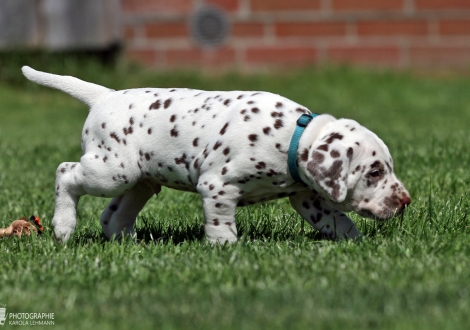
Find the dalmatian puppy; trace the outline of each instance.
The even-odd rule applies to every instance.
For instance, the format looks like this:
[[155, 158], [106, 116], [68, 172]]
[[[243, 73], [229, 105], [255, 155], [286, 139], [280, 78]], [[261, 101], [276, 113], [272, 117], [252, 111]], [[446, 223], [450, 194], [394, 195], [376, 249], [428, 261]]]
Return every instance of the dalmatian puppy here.
[[288, 165], [288, 155], [290, 143], [300, 115], [311, 113], [306, 108], [284, 97], [266, 92], [228, 91], [224, 92], [183, 89], [142, 88], [116, 91], [69, 76], [61, 76], [37, 71], [25, 66], [21, 70], [30, 81], [64, 91], [91, 107], [83, 129], [81, 141], [83, 152], [80, 162], [63, 162], [56, 172], [54, 227], [56, 237], [61, 241], [67, 241], [75, 229], [77, 220], [76, 209], [81, 195], [113, 197], [99, 219], [107, 238], [121, 238], [122, 234], [133, 235], [136, 217], [148, 200], [164, 186], [174, 189], [199, 193], [202, 199], [205, 222], [205, 235], [210, 242], [233, 242], [237, 240], [235, 213], [236, 207], [287, 197], [295, 210], [309, 223], [330, 239], [355, 238], [362, 234], [344, 212], [354, 211], [362, 216], [378, 220], [385, 220], [403, 212], [411, 200], [408, 192], [395, 175], [393, 162], [387, 147], [376, 135], [353, 120], [337, 119], [330, 115], [318, 115], [307, 124], [293, 153], [297, 180]]

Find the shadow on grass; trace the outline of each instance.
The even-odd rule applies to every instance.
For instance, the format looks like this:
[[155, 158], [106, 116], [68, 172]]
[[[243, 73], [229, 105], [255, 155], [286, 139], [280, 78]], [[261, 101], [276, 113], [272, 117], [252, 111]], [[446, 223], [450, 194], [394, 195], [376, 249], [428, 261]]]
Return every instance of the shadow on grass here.
[[[172, 226], [164, 222], [152, 221], [142, 216], [135, 228], [137, 242], [146, 244], [151, 243], [159, 243], [176, 245], [190, 241], [198, 241], [203, 242], [205, 237], [203, 224], [197, 223], [174, 222]], [[238, 239], [242, 237], [246, 240], [251, 241], [295, 241], [308, 239], [314, 241], [325, 240], [326, 238], [317, 231], [309, 229], [305, 231], [292, 228], [289, 230], [272, 230], [266, 226], [246, 226], [246, 222], [238, 225]], [[97, 244], [104, 244], [109, 241], [105, 235], [100, 229], [90, 228], [81, 228], [71, 239], [72, 245], [83, 245], [92, 243]]]

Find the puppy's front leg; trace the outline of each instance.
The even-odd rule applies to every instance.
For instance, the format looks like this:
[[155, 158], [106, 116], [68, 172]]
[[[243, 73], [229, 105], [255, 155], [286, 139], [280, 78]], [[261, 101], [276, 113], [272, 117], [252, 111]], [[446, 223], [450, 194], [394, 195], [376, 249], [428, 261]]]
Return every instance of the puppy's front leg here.
[[204, 215], [205, 219], [205, 230], [206, 238], [212, 243], [223, 243], [227, 242], [231, 243], [237, 241], [237, 232], [235, 218], [235, 213], [237, 201], [233, 196], [233, 191], [237, 188], [229, 186], [225, 186], [221, 183], [203, 181], [198, 184], [198, 190], [202, 197]]
[[342, 239], [346, 238], [353, 239], [363, 235], [356, 227], [353, 221], [346, 215], [342, 212], [332, 208], [322, 202], [318, 195], [311, 193], [306, 193], [304, 194], [300, 194], [290, 197], [290, 202], [294, 209], [308, 222], [322, 234], [331, 239]]

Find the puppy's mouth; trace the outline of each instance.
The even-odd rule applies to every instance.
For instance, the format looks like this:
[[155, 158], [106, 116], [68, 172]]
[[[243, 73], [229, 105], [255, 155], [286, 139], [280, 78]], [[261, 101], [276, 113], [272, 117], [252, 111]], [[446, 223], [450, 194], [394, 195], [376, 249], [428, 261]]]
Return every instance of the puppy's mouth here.
[[405, 206], [399, 209], [378, 209], [380, 210], [374, 212], [371, 208], [365, 208], [359, 209], [355, 212], [362, 216], [373, 220], [380, 221], [385, 221], [390, 219], [396, 216], [403, 214], [405, 210]]

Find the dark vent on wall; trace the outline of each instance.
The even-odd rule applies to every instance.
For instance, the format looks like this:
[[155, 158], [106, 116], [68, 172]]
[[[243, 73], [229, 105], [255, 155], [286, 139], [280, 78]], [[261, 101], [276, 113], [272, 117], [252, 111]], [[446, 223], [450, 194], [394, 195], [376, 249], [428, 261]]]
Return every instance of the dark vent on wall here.
[[195, 12], [190, 22], [190, 31], [195, 41], [199, 44], [205, 46], [217, 46], [223, 43], [227, 38], [229, 34], [229, 23], [225, 13], [218, 9], [213, 7], [203, 7]]

